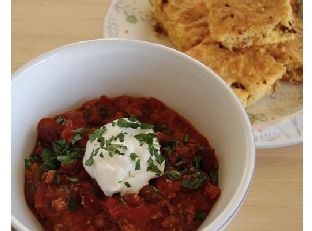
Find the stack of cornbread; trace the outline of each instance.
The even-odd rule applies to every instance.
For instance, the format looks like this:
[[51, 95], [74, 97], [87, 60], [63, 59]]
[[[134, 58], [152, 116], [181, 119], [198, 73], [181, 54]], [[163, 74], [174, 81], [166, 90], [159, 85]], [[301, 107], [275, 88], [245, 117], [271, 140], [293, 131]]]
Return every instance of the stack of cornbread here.
[[203, 63], [217, 73], [235, 92], [244, 106], [248, 107], [276, 89], [280, 80], [290, 81], [297, 84], [303, 82], [303, 60], [302, 55], [303, 49], [302, 40], [303, 36], [302, 19], [297, 15], [298, 5], [297, 1], [283, 0], [153, 0], [153, 13], [158, 27], [162, 27], [175, 47]]

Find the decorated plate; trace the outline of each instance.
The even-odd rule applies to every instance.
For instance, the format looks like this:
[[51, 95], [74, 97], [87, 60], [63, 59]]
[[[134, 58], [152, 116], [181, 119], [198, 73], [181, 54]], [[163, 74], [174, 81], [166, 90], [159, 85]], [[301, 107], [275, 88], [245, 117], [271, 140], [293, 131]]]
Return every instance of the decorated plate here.
[[[254, 105], [248, 108], [247, 112], [253, 125], [256, 144], [257, 148], [268, 148], [286, 146], [302, 142], [302, 130], [303, 126], [302, 113], [302, 85], [298, 85], [282, 81], [281, 85], [276, 92], [265, 97]], [[172, 47], [166, 36], [161, 36], [154, 32], [153, 26], [152, 7], [152, 2], [148, 0], [113, 0], [105, 18], [103, 35], [107, 38], [120, 38], [142, 40], [161, 44]]]

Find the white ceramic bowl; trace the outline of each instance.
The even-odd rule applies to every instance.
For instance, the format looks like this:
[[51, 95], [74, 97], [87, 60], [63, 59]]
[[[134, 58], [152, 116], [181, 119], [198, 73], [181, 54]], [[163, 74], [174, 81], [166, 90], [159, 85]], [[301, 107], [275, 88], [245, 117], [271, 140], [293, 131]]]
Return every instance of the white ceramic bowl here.
[[159, 99], [185, 117], [208, 139], [215, 150], [219, 161], [219, 181], [222, 192], [220, 197], [213, 209], [201, 227], [201, 230], [222, 230], [239, 208], [247, 192], [253, 174], [255, 159], [255, 150], [252, 129], [244, 109], [230, 88], [207, 67], [182, 53], [166, 47], [145, 42], [121, 40], [96, 40], [78, 43], [54, 50], [35, 59], [16, 72], [12, 81], [12, 124], [11, 185], [12, 225], [19, 231], [42, 230], [26, 204], [24, 194], [24, 158], [30, 154], [36, 139], [36, 125], [40, 118], [67, 111], [80, 105], [83, 101], [104, 95], [113, 96], [125, 95], [136, 96], [152, 96]]

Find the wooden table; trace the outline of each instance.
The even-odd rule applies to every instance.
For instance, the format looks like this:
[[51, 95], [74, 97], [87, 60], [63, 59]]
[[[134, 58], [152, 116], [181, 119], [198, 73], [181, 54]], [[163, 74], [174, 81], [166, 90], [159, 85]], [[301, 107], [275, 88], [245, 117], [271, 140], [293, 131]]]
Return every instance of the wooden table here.
[[[67, 44], [83, 40], [101, 38], [104, 16], [111, 1], [105, 0], [12, 0], [12, 72], [35, 57], [54, 48]], [[284, 148], [261, 150], [257, 150], [256, 169], [255, 176], [246, 200], [244, 204], [226, 230], [231, 231], [251, 231], [302, 230], [302, 144]]]

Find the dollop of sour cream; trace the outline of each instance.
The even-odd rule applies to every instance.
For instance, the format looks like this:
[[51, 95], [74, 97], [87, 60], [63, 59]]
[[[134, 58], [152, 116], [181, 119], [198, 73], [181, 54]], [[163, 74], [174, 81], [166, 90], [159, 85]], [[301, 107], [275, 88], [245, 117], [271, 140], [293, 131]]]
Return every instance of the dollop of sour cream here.
[[138, 193], [141, 188], [149, 183], [150, 179], [158, 177], [164, 173], [165, 161], [164, 157], [160, 154], [160, 145], [153, 129], [151, 125], [140, 123], [136, 118], [120, 118], [94, 131], [86, 145], [86, 150], [83, 159], [83, 166], [90, 176], [95, 179], [106, 196], [111, 196], [115, 193], [119, 193], [122, 195], [130, 193]]

